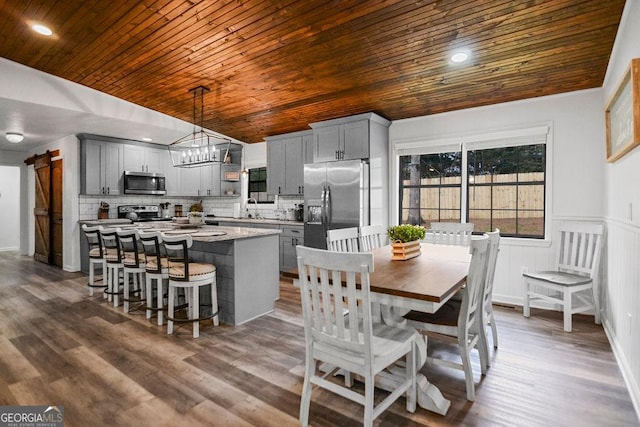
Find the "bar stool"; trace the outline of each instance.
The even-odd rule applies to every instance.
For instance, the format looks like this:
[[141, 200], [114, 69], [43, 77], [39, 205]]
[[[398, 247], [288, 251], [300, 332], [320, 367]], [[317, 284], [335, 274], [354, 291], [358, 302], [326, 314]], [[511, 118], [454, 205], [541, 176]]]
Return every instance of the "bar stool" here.
[[[144, 291], [142, 285], [145, 281], [145, 258], [144, 254], [141, 250], [143, 246], [138, 244], [139, 237], [137, 230], [133, 229], [119, 230], [117, 233], [119, 239], [119, 243], [123, 257], [123, 274], [124, 278], [123, 307], [124, 313], [129, 313], [130, 303], [143, 303], [146, 301], [143, 297]], [[138, 295], [138, 298], [132, 298], [131, 293]], [[134, 287], [130, 290], [130, 283], [132, 280]]]
[[[100, 235], [100, 230], [102, 230], [102, 226], [96, 226], [90, 227], [83, 223], [82, 228], [85, 234], [89, 248], [89, 280], [87, 284], [90, 296], [94, 296], [94, 288], [106, 288], [106, 263]], [[101, 265], [103, 278], [99, 280], [95, 280], [95, 268], [96, 264]], [[95, 284], [98, 282], [102, 282], [102, 284]], [[106, 294], [102, 296], [106, 298]]]
[[[164, 289], [168, 287], [168, 262], [164, 250], [162, 236], [160, 232], [145, 232], [141, 230], [138, 234], [144, 250], [146, 260], [145, 269], [146, 301], [146, 318], [150, 319], [155, 310], [157, 313], [157, 323], [159, 326], [163, 325], [163, 316], [164, 306], [163, 302], [164, 296]], [[153, 304], [153, 286], [155, 282], [156, 288], [156, 294], [157, 302], [155, 306]]]
[[122, 254], [120, 247], [118, 234], [119, 228], [101, 229], [101, 236], [104, 250], [106, 250], [105, 261], [106, 259], [107, 283], [107, 288], [105, 291], [110, 302], [113, 301], [114, 308], [120, 304], [118, 298], [122, 292], [120, 289], [120, 272], [122, 272], [124, 267]]
[[[199, 338], [199, 321], [213, 318], [213, 326], [219, 325], [218, 313], [216, 281], [216, 268], [213, 264], [189, 262], [188, 248], [191, 247], [193, 241], [190, 235], [169, 236], [163, 234], [163, 239], [168, 261], [169, 271], [168, 305], [167, 324], [167, 333], [172, 335], [174, 322], [193, 322], [193, 338]], [[178, 319], [174, 317], [174, 305], [176, 289], [185, 288], [188, 307], [188, 319]], [[201, 286], [211, 285], [211, 294], [212, 314], [200, 318], [199, 290]]]

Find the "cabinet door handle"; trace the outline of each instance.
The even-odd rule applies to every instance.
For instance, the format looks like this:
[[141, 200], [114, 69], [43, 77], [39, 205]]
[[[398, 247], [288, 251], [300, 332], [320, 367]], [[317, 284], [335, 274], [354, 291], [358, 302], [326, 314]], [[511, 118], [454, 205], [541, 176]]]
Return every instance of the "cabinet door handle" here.
[[105, 187], [102, 187], [101, 192], [101, 194], [105, 194]]
[[110, 194], [110, 187], [107, 187], [107, 194]]
[[281, 187], [279, 186], [278, 190], [278, 194], [281, 194]]
[[145, 168], [146, 172], [148, 172], [148, 165], [146, 165]]

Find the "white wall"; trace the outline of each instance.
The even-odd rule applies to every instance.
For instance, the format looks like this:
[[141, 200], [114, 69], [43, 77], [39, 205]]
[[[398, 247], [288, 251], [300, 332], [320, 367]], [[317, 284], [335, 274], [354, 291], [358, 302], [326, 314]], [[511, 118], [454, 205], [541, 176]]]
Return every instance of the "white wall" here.
[[0, 251], [7, 250], [18, 250], [20, 245], [20, 168], [17, 166], [0, 166]]
[[[551, 230], [555, 221], [566, 219], [602, 220], [604, 209], [603, 184], [604, 166], [602, 160], [605, 154], [604, 145], [604, 124], [602, 116], [601, 88], [558, 95], [415, 118], [393, 122], [390, 128], [391, 151], [396, 144], [411, 142], [433, 144], [446, 140], [450, 142], [465, 136], [481, 134], [551, 123], [552, 129], [552, 141], [547, 150], [552, 157], [552, 170], [547, 172], [551, 183]], [[553, 262], [553, 249], [549, 235], [544, 242], [531, 239], [503, 239], [497, 266], [494, 293], [494, 301], [522, 305], [522, 291], [521, 270], [523, 266], [531, 270], [549, 269]], [[390, 218], [397, 218], [397, 196], [393, 190]], [[395, 169], [393, 158], [391, 167]]]
[[[638, 284], [640, 277], [640, 197], [638, 186], [640, 179], [640, 149], [636, 148], [613, 164], [605, 163], [605, 212], [608, 232], [605, 271], [606, 278], [601, 289], [603, 304], [603, 323], [613, 347], [636, 408], [636, 412], [640, 413], [640, 292]], [[606, 75], [601, 102], [601, 111], [613, 94], [619, 82], [630, 63], [631, 59], [640, 58], [640, 0], [631, 0], [626, 2], [625, 8]]]
[[[14, 151], [10, 151], [0, 150], [0, 165], [15, 166], [20, 169], [20, 181], [17, 185], [21, 195], [26, 195], [28, 186], [28, 169], [24, 162], [24, 161], [28, 156], [28, 152]], [[27, 216], [28, 208], [28, 197], [20, 197], [19, 219], [19, 224], [18, 228], [20, 236], [19, 247], [21, 256], [29, 254], [29, 247], [28, 220]]]

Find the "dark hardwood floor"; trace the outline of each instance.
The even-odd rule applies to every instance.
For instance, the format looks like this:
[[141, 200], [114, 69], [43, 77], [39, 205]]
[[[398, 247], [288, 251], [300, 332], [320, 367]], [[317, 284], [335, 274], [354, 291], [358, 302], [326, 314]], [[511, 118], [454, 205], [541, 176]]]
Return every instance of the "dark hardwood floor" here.
[[[171, 337], [140, 311], [126, 315], [106, 303], [101, 296], [88, 297], [85, 274], [68, 273], [10, 252], [0, 252], [0, 405], [64, 405], [65, 426], [296, 426], [304, 362], [304, 338], [298, 292], [286, 279], [281, 282], [281, 296], [275, 312], [239, 327], [202, 325], [200, 339], [191, 339], [190, 324], [178, 329]], [[486, 426], [636, 426], [639, 422], [604, 331], [590, 317], [574, 316], [574, 333], [563, 333], [560, 313], [533, 309], [531, 319], [524, 319], [519, 308], [495, 307], [501, 347], [491, 356], [491, 368], [482, 380], [475, 358], [476, 402], [466, 402], [463, 372], [426, 365], [422, 370], [453, 404], [445, 418], [420, 408], [413, 414], [407, 413], [402, 398], [375, 422], [381, 426], [453, 425]], [[362, 407], [318, 388], [312, 398], [310, 421], [314, 426], [341, 426], [362, 424]], [[429, 352], [446, 353], [446, 345], [429, 341]]]

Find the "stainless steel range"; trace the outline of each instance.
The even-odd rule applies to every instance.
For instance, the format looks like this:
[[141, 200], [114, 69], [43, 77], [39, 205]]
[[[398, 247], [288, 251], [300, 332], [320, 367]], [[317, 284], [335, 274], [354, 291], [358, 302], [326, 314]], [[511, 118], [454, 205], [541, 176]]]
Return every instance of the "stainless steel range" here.
[[160, 209], [158, 205], [121, 205], [117, 207], [117, 212], [118, 218], [125, 218], [140, 222], [145, 221], [170, 221], [172, 218], [162, 218], [160, 214]]

